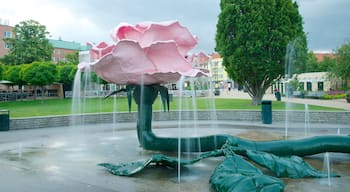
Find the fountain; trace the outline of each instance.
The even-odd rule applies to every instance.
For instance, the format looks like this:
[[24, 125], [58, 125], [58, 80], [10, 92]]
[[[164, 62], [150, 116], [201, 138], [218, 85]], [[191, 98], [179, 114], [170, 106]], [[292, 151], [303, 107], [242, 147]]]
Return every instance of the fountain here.
[[[137, 137], [140, 145], [144, 150], [159, 151], [170, 153], [178, 153], [177, 158], [160, 154], [156, 154], [145, 160], [117, 164], [107, 163], [102, 163], [98, 165], [105, 167], [113, 174], [123, 176], [131, 176], [154, 164], [176, 168], [180, 175], [180, 167], [196, 163], [211, 157], [225, 157], [223, 162], [218, 165], [210, 178], [211, 187], [216, 191], [277, 191], [283, 191], [285, 187], [284, 182], [278, 178], [285, 177], [295, 178], [314, 177], [328, 177], [329, 174], [318, 171], [302, 159], [301, 157], [327, 152], [350, 153], [350, 138], [346, 136], [317, 136], [296, 140], [253, 141], [230, 135], [221, 134], [196, 137], [159, 137], [152, 131], [152, 105], [159, 94], [164, 102], [169, 106], [169, 100], [168, 89], [161, 84], [176, 82], [183, 76], [192, 77], [207, 76], [207, 71], [193, 68], [190, 63], [190, 58], [186, 54], [197, 44], [197, 39], [185, 28], [176, 21], [157, 23], [141, 23], [134, 26], [122, 23], [112, 33], [112, 39], [117, 43], [110, 45], [102, 43], [92, 48], [91, 54], [96, 61], [89, 63], [79, 63], [79, 71], [93, 70], [100, 77], [108, 82], [128, 85], [123, 91], [127, 91], [129, 103], [132, 95], [137, 105]], [[180, 152], [201, 153], [197, 157], [190, 159], [181, 159]], [[277, 178], [267, 175], [251, 163], [247, 159], [273, 172]]]
[[304, 133], [305, 137], [309, 136], [310, 132], [310, 124], [309, 109], [308, 104], [305, 104], [305, 118], [304, 129]]

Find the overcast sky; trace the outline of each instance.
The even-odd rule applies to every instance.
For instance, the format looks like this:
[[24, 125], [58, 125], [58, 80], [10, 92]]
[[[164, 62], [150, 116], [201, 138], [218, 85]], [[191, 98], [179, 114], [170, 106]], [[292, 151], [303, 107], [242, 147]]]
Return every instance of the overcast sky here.
[[[102, 0], [12, 0], [8, 0], [1, 3], [0, 10], [0, 18], [9, 20], [9, 24], [13, 26], [17, 24], [21, 21], [32, 19], [37, 21], [41, 24], [46, 26], [48, 31], [53, 39], [58, 39], [60, 36], [62, 40], [84, 43], [89, 41], [97, 43], [101, 41], [111, 42], [109, 34], [120, 22], [126, 22], [131, 24], [135, 24], [144, 21], [154, 21], [177, 20], [199, 38], [199, 42], [193, 52], [197, 52], [202, 51], [206, 53], [214, 53], [216, 25], [220, 10], [219, 5], [220, 0]], [[304, 29], [308, 37], [308, 45], [310, 50], [317, 51], [331, 51], [336, 49], [346, 42], [350, 40], [350, 0], [296, 0], [299, 5], [300, 12], [304, 19]]]

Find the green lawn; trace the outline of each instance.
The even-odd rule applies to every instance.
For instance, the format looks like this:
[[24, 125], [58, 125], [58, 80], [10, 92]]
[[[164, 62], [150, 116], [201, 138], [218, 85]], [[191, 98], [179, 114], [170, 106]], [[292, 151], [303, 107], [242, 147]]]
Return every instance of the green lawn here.
[[[57, 99], [41, 100], [37, 100], [6, 102], [0, 102], [0, 110], [9, 110], [11, 118], [56, 115], [64, 115], [72, 113], [72, 99]], [[183, 98], [181, 110], [191, 110], [195, 107], [199, 110], [209, 110], [215, 104], [215, 108], [218, 110], [261, 110], [261, 106], [255, 106], [251, 105], [251, 100], [245, 99], [215, 99], [215, 101], [205, 98], [197, 98], [194, 105], [192, 98]], [[82, 107], [83, 113], [113, 112], [115, 107], [118, 112], [128, 112], [127, 99], [123, 97], [119, 97], [115, 101], [112, 97], [105, 100], [99, 98], [87, 99]], [[272, 110], [285, 110], [285, 102], [272, 101]], [[340, 109], [309, 105], [309, 110], [322, 110], [326, 111], [337, 110], [342, 110]], [[152, 109], [155, 111], [162, 110], [162, 104], [159, 98], [154, 104]], [[170, 104], [170, 110], [177, 110], [179, 102], [177, 98], [175, 98]], [[289, 109], [298, 110], [304, 110], [304, 104], [291, 104]], [[132, 111], [136, 111], [136, 105], [133, 101], [132, 106]]]

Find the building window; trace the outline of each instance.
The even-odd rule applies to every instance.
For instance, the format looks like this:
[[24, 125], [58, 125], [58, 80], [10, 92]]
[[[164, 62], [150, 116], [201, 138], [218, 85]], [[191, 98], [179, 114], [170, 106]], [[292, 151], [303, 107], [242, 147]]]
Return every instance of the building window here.
[[4, 38], [12, 38], [12, 32], [10, 31], [5, 31], [4, 34]]
[[307, 91], [312, 91], [312, 83], [311, 82], [307, 82]]
[[318, 91], [324, 91], [324, 82], [318, 82]]
[[5, 49], [10, 49], [11, 47], [11, 45], [7, 43], [5, 43], [4, 46]]

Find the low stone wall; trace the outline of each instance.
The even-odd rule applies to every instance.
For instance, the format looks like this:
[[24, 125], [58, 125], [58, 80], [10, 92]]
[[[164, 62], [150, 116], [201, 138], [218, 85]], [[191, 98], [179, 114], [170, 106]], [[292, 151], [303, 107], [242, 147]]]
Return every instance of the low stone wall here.
[[[119, 122], [136, 122], [137, 115], [136, 111], [131, 113], [105, 113], [81, 115], [55, 116], [36, 117], [24, 118], [10, 118], [10, 130], [23, 129], [43, 128], [76, 125], [83, 123], [86, 124], [95, 124]], [[163, 112], [157, 111], [153, 113], [153, 121], [165, 121], [170, 120], [175, 121], [179, 119], [184, 120], [192, 120], [195, 116], [199, 120], [211, 120], [213, 119], [229, 121], [238, 121], [261, 122], [261, 111], [257, 110], [256, 111], [242, 110], [219, 110], [215, 112], [205, 111], [199, 111], [195, 112], [191, 111], [183, 111], [180, 113], [177, 111]], [[331, 112], [311, 111], [307, 114], [303, 111], [272, 111], [272, 123], [277, 122], [284, 122], [286, 118], [290, 121], [295, 122], [305, 122], [305, 116], [308, 115], [310, 123], [346, 124], [349, 124], [350, 118], [350, 112]]]

